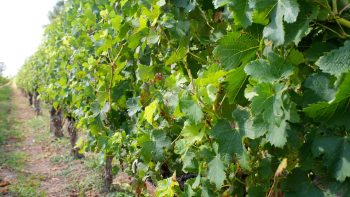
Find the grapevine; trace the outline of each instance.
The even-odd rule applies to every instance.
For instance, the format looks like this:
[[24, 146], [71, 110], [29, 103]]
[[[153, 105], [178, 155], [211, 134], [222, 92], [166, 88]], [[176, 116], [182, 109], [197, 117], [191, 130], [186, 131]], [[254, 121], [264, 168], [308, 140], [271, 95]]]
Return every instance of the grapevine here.
[[[50, 104], [56, 110], [62, 110], [64, 114], [81, 133], [88, 136], [86, 141], [79, 145], [80, 152], [91, 151], [103, 154], [106, 168], [104, 177], [107, 191], [110, 187], [113, 166], [135, 178], [141, 183], [145, 181], [154, 184], [157, 196], [345, 196], [350, 194], [350, 143], [349, 139], [350, 125], [350, 22], [349, 1], [305, 0], [179, 0], [88, 0], [84, 1], [66, 0], [51, 19], [51, 23], [47, 26], [42, 44], [36, 53], [28, 59], [19, 74], [17, 84], [27, 92], [39, 92], [41, 100]], [[139, 194], [141, 184], [134, 190]]]

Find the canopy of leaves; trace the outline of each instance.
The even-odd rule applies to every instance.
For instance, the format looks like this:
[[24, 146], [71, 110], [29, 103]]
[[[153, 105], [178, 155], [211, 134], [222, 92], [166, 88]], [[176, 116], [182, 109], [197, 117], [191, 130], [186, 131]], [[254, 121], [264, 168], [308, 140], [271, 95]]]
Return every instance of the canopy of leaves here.
[[[46, 26], [43, 41], [37, 52], [28, 58], [17, 77], [17, 85], [27, 92], [39, 91], [41, 100], [62, 108], [68, 114], [76, 119], [86, 141], [84, 149], [116, 157], [119, 161], [113, 164], [134, 176], [137, 183], [150, 179], [157, 184], [157, 196], [256, 196], [268, 194], [287, 196], [341, 196], [348, 193], [350, 184], [349, 161], [350, 148], [348, 136], [350, 129], [350, 55], [350, 13], [347, 1], [303, 0], [147, 0], [88, 0], [82, 1], [66, 0], [50, 14], [50, 24]], [[286, 166], [281, 171], [276, 164], [286, 160]]]

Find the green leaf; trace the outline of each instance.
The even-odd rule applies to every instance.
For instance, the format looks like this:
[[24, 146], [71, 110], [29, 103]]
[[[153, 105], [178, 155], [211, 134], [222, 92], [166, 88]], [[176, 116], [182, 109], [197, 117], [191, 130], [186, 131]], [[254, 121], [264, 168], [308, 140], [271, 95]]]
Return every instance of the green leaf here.
[[350, 104], [349, 106], [350, 98], [350, 72], [345, 77], [343, 81], [340, 85], [334, 99], [330, 102], [320, 102], [312, 104], [302, 110], [306, 113], [306, 115], [312, 118], [317, 121], [325, 123], [329, 126], [330, 125], [345, 126], [346, 128], [350, 128], [350, 124], [348, 118], [350, 114]]
[[271, 22], [265, 27], [263, 33], [264, 37], [274, 42], [275, 45], [278, 46], [284, 44], [285, 40], [285, 34], [283, 21], [284, 21], [288, 23], [292, 23], [296, 21], [299, 11], [299, 6], [297, 2], [297, 0], [277, 0], [277, 1], [271, 14], [270, 15]]
[[140, 33], [135, 33], [130, 35], [128, 41], [129, 41], [128, 43], [128, 47], [133, 50], [136, 49], [136, 48], [139, 44], [142, 38], [143, 37], [142, 32], [138, 32]]
[[127, 104], [127, 108], [128, 114], [130, 117], [134, 116], [137, 112], [141, 111], [141, 107], [140, 100], [137, 96], [137, 98], [129, 98], [126, 103]]
[[209, 86], [208, 84], [206, 88], [207, 92], [206, 90], [209, 99], [210, 99], [211, 102], [215, 102], [216, 98], [217, 98], [217, 94], [219, 90], [218, 87], [215, 86], [211, 84], [209, 84]]
[[313, 42], [310, 47], [306, 50], [304, 51], [304, 55], [308, 61], [317, 61], [321, 55], [322, 56], [325, 52], [329, 52], [332, 48], [334, 48], [333, 44], [328, 42]]
[[[325, 193], [327, 197], [330, 196], [348, 196], [346, 195], [350, 194], [350, 183], [349, 181], [345, 181], [342, 183], [341, 183], [337, 181], [330, 181], [326, 180], [328, 181], [324, 184], [327, 184], [326, 186], [327, 190]], [[325, 183], [321, 183], [323, 184]]]
[[254, 22], [259, 24], [266, 25], [268, 24], [269, 20], [268, 18], [271, 11], [276, 5], [276, 0], [249, 0], [249, 5], [250, 7], [253, 11], [253, 20]]
[[165, 150], [170, 148], [171, 144], [171, 140], [170, 139], [166, 134], [167, 134], [165, 131], [161, 130], [154, 130], [152, 133], [153, 148], [152, 155], [153, 159], [156, 161], [163, 161], [164, 159], [164, 152]]
[[196, 4], [196, 2], [185, 0], [173, 0], [173, 3], [177, 6], [181, 8], [184, 8], [185, 11], [190, 12], [193, 8], [194, 10], [194, 8]]
[[189, 152], [187, 152], [182, 156], [183, 164], [182, 170], [186, 173], [190, 171], [192, 171], [192, 172], [196, 170], [197, 170], [198, 166], [198, 160], [196, 158], [196, 154], [193, 152], [187, 151]]
[[286, 197], [297, 197], [306, 196], [323, 197], [324, 195], [322, 191], [322, 190], [317, 187], [313, 183], [309, 178], [307, 174], [307, 172], [303, 172], [303, 171], [299, 169], [295, 169], [289, 174], [287, 178], [283, 183], [283, 190], [286, 191], [285, 194]]
[[230, 104], [235, 103], [243, 97], [244, 90], [246, 86], [248, 76], [247, 78], [247, 76], [244, 71], [244, 67], [243, 66], [233, 70], [228, 74], [227, 75], [225, 81], [226, 82], [225, 87], [229, 101]]
[[187, 180], [184, 187], [184, 191], [182, 195], [180, 196], [183, 197], [191, 197], [198, 196], [193, 190], [190, 184], [189, 183], [190, 181], [187, 182]]
[[250, 75], [261, 83], [264, 82], [272, 83], [279, 80], [283, 78], [287, 78], [289, 76], [293, 74], [293, 68], [290, 64], [286, 63], [283, 59], [273, 52], [272, 52], [267, 55], [267, 59], [260, 59], [250, 62], [244, 69], [247, 74]]
[[230, 0], [214, 0], [213, 3], [213, 4], [215, 8], [216, 9], [220, 7], [222, 7], [230, 3], [232, 1]]
[[121, 26], [121, 23], [123, 19], [121, 16], [117, 15], [116, 15], [111, 19], [110, 20], [110, 21], [114, 30], [117, 31], [119, 31]]
[[154, 78], [154, 73], [152, 67], [147, 66], [143, 65], [139, 64], [141, 65], [138, 65], [138, 67], [136, 71], [136, 75], [138, 79], [144, 82], [148, 82], [150, 80]]
[[253, 186], [248, 189], [248, 192], [247, 197], [262, 197], [266, 196], [264, 194], [264, 190], [262, 186], [256, 185], [258, 186]]
[[235, 153], [239, 154], [237, 155], [241, 155], [243, 154], [243, 150], [242, 137], [239, 132], [235, 130], [231, 127], [230, 123], [224, 120], [220, 120], [213, 128], [210, 134], [210, 135], [214, 137], [219, 146], [219, 150], [218, 148], [219, 153], [223, 154], [227, 154], [231, 156]]
[[147, 121], [148, 123], [153, 124], [153, 116], [156, 111], [158, 104], [158, 100], [155, 100], [145, 108], [144, 117]]
[[152, 141], [147, 141], [142, 144], [141, 152], [140, 153], [143, 160], [148, 163], [149, 162], [151, 161], [152, 157], [152, 153], [153, 147], [154, 145]]
[[254, 130], [258, 130], [260, 134], [267, 131], [266, 137], [269, 142], [273, 145], [277, 147], [282, 147], [286, 144], [287, 140], [287, 131], [290, 130], [289, 122], [299, 122], [299, 117], [296, 110], [296, 105], [290, 100], [289, 95], [284, 93], [285, 87], [281, 84], [270, 85], [270, 84], [263, 83], [258, 85], [255, 89], [257, 96], [253, 97], [251, 105], [251, 110], [254, 118], [253, 123]]
[[288, 44], [293, 42], [296, 45], [298, 45], [302, 38], [311, 32], [310, 24], [313, 20], [317, 18], [319, 7], [314, 5], [307, 2], [303, 2], [302, 6], [300, 6], [300, 12], [298, 16], [298, 19], [293, 23], [287, 23], [285, 26], [285, 33], [286, 31], [285, 39], [285, 43]]
[[303, 53], [302, 54], [299, 50], [295, 49], [292, 49], [289, 53], [287, 57], [287, 61], [291, 63], [293, 65], [297, 66], [305, 62], [305, 59]]
[[201, 191], [200, 196], [198, 193], [198, 196], [205, 197], [211, 197], [215, 196], [214, 188], [212, 186], [208, 180], [203, 180], [201, 186], [200, 193]]
[[324, 165], [327, 166], [333, 175], [338, 181], [343, 182], [348, 177], [350, 177], [350, 144], [348, 138], [336, 137], [332, 137], [326, 136], [328, 137], [323, 137], [319, 138], [314, 141], [312, 150], [313, 154], [317, 157], [323, 155]]
[[186, 153], [186, 152], [189, 148], [189, 147], [186, 140], [184, 139], [180, 139], [176, 141], [175, 144], [174, 149], [174, 153], [179, 154], [177, 155], [182, 155]]
[[170, 57], [166, 60], [165, 65], [170, 65], [174, 63], [176, 63], [182, 61], [185, 57], [187, 53], [187, 49], [185, 47], [181, 47], [175, 51], [173, 51]]
[[323, 101], [328, 102], [332, 100], [335, 96], [336, 90], [331, 87], [331, 83], [329, 78], [327, 75], [321, 74], [312, 74], [305, 80], [304, 85], [305, 89], [304, 93], [304, 97], [305, 103], [309, 104], [317, 102], [321, 102]]
[[262, 130], [258, 130], [254, 129], [253, 124], [252, 118], [250, 116], [248, 109], [240, 107], [238, 107], [232, 112], [232, 116], [236, 122], [238, 131], [243, 135], [251, 139], [255, 139], [264, 135], [266, 131]]
[[183, 128], [181, 132], [181, 136], [183, 136], [187, 143], [187, 144], [185, 145], [190, 146], [196, 142], [201, 140], [204, 136], [204, 131], [202, 130], [203, 126], [202, 124], [196, 125], [191, 124], [189, 121], [186, 121]]
[[219, 154], [215, 156], [213, 160], [211, 160], [208, 164], [208, 177], [210, 181], [216, 185], [217, 189], [220, 189], [223, 184], [224, 180], [226, 180], [226, 176], [225, 171], [224, 172], [225, 167], [220, 157], [220, 154]]
[[228, 121], [224, 120], [219, 120], [218, 122], [213, 128], [210, 134], [212, 136], [213, 136], [218, 144], [218, 151], [221, 155], [230, 157], [231, 158], [234, 154], [242, 168], [246, 170], [250, 170], [251, 166], [250, 165], [250, 159], [245, 148], [243, 144], [243, 139], [244, 133], [241, 133], [234, 129], [232, 127]]
[[215, 56], [219, 58], [220, 62], [224, 65], [225, 68], [230, 69], [237, 67], [241, 64], [245, 64], [250, 60], [255, 57], [256, 52], [259, 47], [259, 40], [250, 35], [246, 33], [242, 34], [238, 32], [231, 32], [218, 41], [218, 45], [213, 52]]
[[192, 98], [188, 96], [185, 96], [180, 99], [180, 107], [182, 112], [187, 115], [189, 119], [195, 123], [200, 123], [204, 115], [200, 107], [197, 102], [192, 99]]
[[328, 73], [332, 75], [339, 76], [343, 73], [347, 73], [350, 69], [350, 52], [349, 54], [350, 48], [350, 41], [345, 41], [344, 46], [337, 49], [333, 50], [321, 57], [317, 60], [316, 64], [323, 72]]
[[129, 82], [125, 80], [126, 81], [122, 81], [118, 83], [120, 84], [116, 84], [112, 89], [112, 98], [114, 101], [119, 99], [124, 96], [126, 91], [128, 91], [129, 86]]
[[230, 7], [233, 11], [233, 14], [235, 25], [241, 26], [245, 28], [251, 25], [252, 23], [252, 14], [253, 14], [252, 10], [249, 6], [248, 0], [231, 0], [231, 2], [232, 2]]

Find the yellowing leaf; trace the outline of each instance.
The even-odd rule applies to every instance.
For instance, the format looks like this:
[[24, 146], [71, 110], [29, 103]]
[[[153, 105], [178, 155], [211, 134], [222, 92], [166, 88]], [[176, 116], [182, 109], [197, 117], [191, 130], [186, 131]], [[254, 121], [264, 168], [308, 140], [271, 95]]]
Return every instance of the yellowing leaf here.
[[177, 181], [176, 180], [176, 172], [174, 172], [173, 176], [163, 180], [159, 181], [157, 185], [158, 185], [156, 192], [156, 196], [163, 197], [174, 197], [177, 192], [179, 188], [179, 185]]
[[281, 176], [281, 175], [283, 172], [287, 167], [287, 158], [284, 158], [280, 164], [279, 165], [275, 173], [275, 177], [277, 177]]
[[145, 108], [144, 118], [146, 119], [148, 123], [152, 124], [153, 122], [153, 116], [156, 111], [156, 109], [158, 105], [158, 100], [156, 100], [154, 101]]

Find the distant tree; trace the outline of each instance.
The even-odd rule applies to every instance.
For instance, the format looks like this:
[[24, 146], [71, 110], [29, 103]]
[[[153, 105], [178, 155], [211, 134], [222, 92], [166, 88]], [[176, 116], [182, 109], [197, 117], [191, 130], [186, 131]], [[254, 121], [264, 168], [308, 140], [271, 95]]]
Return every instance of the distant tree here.
[[4, 62], [0, 62], [0, 76], [3, 76], [3, 73], [6, 67]]
[[49, 16], [48, 17], [50, 21], [52, 21], [59, 16], [62, 11], [63, 11], [64, 7], [64, 1], [58, 1], [55, 6], [52, 12], [51, 10], [49, 13]]

